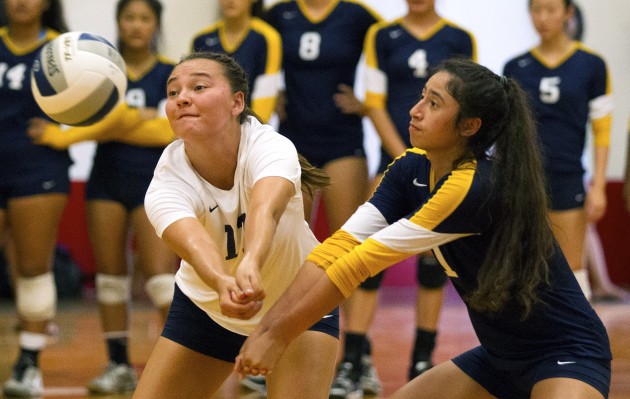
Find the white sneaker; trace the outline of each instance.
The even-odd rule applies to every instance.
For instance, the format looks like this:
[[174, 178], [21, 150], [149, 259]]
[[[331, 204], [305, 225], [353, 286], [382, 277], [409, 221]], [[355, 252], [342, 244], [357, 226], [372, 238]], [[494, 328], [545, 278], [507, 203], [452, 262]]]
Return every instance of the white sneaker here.
[[367, 355], [363, 355], [361, 361], [361, 374], [359, 380], [359, 385], [360, 387], [366, 395], [379, 395], [382, 390], [382, 384], [378, 376], [376, 369], [372, 363], [371, 356]]
[[91, 393], [100, 394], [112, 394], [130, 392], [134, 390], [137, 384], [137, 377], [134, 369], [129, 365], [110, 362], [102, 375], [92, 380], [88, 385], [88, 389]]
[[261, 375], [256, 376], [248, 375], [240, 381], [240, 384], [250, 389], [250, 390], [266, 394], [266, 378]]
[[3, 386], [3, 394], [7, 397], [34, 397], [41, 396], [43, 392], [43, 384], [41, 370], [34, 366], [28, 366], [19, 380], [15, 378], [15, 376], [5, 382]]

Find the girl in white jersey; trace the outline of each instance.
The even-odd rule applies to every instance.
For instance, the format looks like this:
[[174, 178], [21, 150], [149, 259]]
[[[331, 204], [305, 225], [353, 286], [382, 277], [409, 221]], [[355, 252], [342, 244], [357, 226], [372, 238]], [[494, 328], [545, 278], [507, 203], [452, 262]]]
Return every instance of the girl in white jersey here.
[[[255, 119], [246, 107], [248, 91], [246, 74], [232, 58], [218, 53], [192, 53], [176, 66], [168, 80], [166, 113], [174, 131], [180, 139], [168, 146], [158, 164], [145, 201], [147, 213], [158, 234], [183, 259], [176, 277], [176, 291], [166, 324], [139, 382], [134, 398], [190, 398], [211, 396], [231, 373], [234, 360], [243, 342], [295, 276], [302, 262], [317, 242], [304, 219], [301, 180], [303, 174], [295, 147], [290, 141]], [[269, 398], [326, 398], [333, 376], [338, 344], [338, 314], [334, 312], [315, 324], [290, 346], [278, 369], [267, 381]], [[314, 188], [305, 179], [307, 192]]]

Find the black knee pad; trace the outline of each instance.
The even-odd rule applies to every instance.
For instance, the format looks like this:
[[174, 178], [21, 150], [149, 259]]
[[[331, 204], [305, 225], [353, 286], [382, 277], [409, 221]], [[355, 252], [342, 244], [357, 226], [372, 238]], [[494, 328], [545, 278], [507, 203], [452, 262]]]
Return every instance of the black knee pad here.
[[364, 290], [368, 291], [372, 291], [377, 290], [380, 286], [382, 282], [384, 275], [384, 271], [381, 271], [381, 272], [374, 276], [367, 278], [359, 287]]
[[435, 289], [443, 287], [448, 279], [445, 271], [434, 256], [419, 256], [417, 266], [417, 281], [420, 286], [431, 289]]

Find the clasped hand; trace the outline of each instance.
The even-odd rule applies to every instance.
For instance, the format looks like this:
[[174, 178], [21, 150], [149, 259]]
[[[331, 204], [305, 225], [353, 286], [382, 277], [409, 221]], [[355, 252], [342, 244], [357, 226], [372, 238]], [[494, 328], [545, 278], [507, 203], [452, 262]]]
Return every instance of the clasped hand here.
[[244, 260], [238, 267], [235, 276], [223, 275], [218, 282], [218, 290], [220, 301], [221, 313], [229, 317], [245, 320], [252, 318], [259, 312], [263, 305], [263, 300], [266, 295], [262, 285], [258, 266]]

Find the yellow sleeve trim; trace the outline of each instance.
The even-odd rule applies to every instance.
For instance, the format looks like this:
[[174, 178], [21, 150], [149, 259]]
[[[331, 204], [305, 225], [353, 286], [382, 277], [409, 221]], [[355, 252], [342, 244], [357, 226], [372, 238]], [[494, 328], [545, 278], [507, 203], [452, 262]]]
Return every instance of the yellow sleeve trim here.
[[171, 143], [176, 137], [167, 118], [156, 118], [142, 122], [138, 127], [137, 127], [116, 138], [117, 141], [132, 145], [151, 147], [164, 147]]
[[610, 141], [612, 122], [612, 118], [611, 114], [606, 116], [592, 121], [593, 139], [594, 146], [599, 147], [609, 147]]
[[347, 298], [355, 288], [370, 276], [374, 276], [388, 267], [401, 261], [413, 255], [414, 254], [399, 252], [373, 239], [369, 238], [365, 242], [358, 246], [348, 253], [335, 261], [331, 266], [326, 269], [327, 274], [330, 279]]
[[337, 230], [332, 236], [328, 238], [322, 243], [313, 249], [313, 251], [307, 256], [306, 260], [314, 263], [320, 267], [326, 269], [332, 265], [336, 260], [352, 250], [357, 245], [361, 242], [348, 233], [342, 230]]
[[123, 135], [143, 122], [138, 110], [128, 107], [125, 102], [119, 105], [101, 120], [89, 126], [81, 127], [72, 127], [64, 131], [61, 130], [58, 125], [50, 124], [38, 142], [38, 144], [47, 145], [57, 149], [66, 149], [72, 144], [82, 141], [96, 140], [97, 141], [106, 141], [114, 139], [119, 135]]

